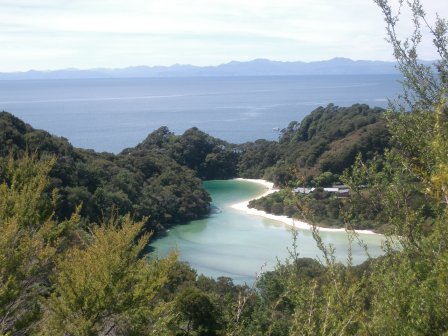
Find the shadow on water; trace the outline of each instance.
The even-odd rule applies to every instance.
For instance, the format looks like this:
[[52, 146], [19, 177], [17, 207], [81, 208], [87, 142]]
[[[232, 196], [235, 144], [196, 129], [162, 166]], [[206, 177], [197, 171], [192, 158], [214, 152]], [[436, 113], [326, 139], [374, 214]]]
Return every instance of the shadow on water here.
[[215, 214], [218, 214], [222, 212], [220, 208], [212, 204], [211, 204], [209, 208], [209, 212], [202, 216], [197, 219], [189, 221], [184, 223], [180, 223], [166, 224], [166, 228], [153, 232], [149, 240], [149, 243], [143, 248], [142, 254], [150, 254], [154, 252], [156, 248], [150, 245], [157, 240], [162, 239], [168, 237], [170, 230], [177, 226], [181, 226], [188, 225], [195, 221], [199, 220], [203, 220], [211, 217]]
[[147, 244], [143, 250], [142, 253], [143, 255], [147, 255], [153, 253], [155, 250], [156, 249], [149, 244]]
[[222, 211], [218, 206], [211, 204], [210, 206], [210, 210], [208, 215], [206, 216], [208, 217], [214, 214], [218, 214], [223, 212]]

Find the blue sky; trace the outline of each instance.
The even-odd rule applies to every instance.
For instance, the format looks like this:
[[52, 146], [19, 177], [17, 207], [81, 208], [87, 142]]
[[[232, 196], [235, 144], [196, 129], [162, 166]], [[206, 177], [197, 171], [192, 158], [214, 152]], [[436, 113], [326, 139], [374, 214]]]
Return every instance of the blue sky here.
[[[138, 65], [170, 65], [174, 64], [215, 65], [235, 60], [244, 61], [260, 58], [284, 61], [311, 61], [342, 57], [355, 59], [392, 60], [391, 48], [385, 41], [385, 25], [381, 13], [372, 0], [133, 0], [0, 0], [0, 41], [2, 48], [0, 55], [0, 71], [48, 70], [66, 68], [124, 67]], [[422, 0], [430, 20], [434, 18], [436, 10], [442, 17], [448, 18], [448, 0]], [[421, 59], [435, 59], [435, 54], [429, 43], [422, 45]], [[404, 22], [404, 32], [409, 26]]]

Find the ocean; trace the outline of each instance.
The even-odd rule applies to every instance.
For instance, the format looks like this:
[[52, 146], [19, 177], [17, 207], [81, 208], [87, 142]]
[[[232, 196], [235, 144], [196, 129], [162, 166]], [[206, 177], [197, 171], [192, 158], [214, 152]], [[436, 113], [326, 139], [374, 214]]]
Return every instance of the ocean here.
[[182, 78], [156, 78], [33, 80], [0, 80], [0, 110], [8, 111], [36, 128], [46, 130], [55, 135], [67, 138], [74, 146], [116, 153], [140, 143], [149, 133], [162, 126], [168, 126], [171, 131], [180, 134], [187, 129], [195, 126], [213, 136], [235, 143], [265, 139], [278, 140], [279, 129], [285, 128], [291, 121], [299, 121], [317, 107], [333, 103], [339, 106], [349, 106], [355, 103], [362, 103], [372, 106], [387, 107], [389, 99], [396, 97], [401, 88], [398, 75], [366, 75], [348, 76], [335, 75], [329, 76], [212, 77]]

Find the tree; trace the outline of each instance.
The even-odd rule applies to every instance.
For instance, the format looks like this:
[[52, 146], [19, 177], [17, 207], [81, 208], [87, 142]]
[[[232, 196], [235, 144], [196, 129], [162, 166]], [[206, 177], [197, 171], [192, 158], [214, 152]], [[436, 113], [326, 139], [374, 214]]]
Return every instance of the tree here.
[[[399, 14], [394, 14], [389, 1], [375, 0], [384, 14], [387, 25], [388, 40], [392, 44], [399, 68], [404, 76], [404, 91], [401, 102], [392, 106], [387, 116], [393, 146], [380, 161], [366, 162], [359, 160], [346, 178], [356, 192], [365, 196], [365, 201], [382, 209], [385, 221], [391, 224], [393, 236], [388, 237], [385, 258], [375, 263], [368, 281], [370, 289], [370, 318], [365, 323], [372, 334], [445, 334], [448, 330], [448, 287], [446, 282], [448, 275], [448, 229], [446, 224], [448, 217], [448, 107], [446, 98], [448, 85], [447, 21], [438, 17], [434, 28], [427, 23], [423, 8], [418, 0], [405, 2], [413, 14], [414, 30], [409, 38], [401, 42], [397, 33]], [[418, 59], [418, 46], [422, 39], [421, 26], [422, 22], [429, 29], [440, 58], [435, 64], [435, 68], [421, 64]], [[368, 194], [358, 188], [362, 183], [374, 191]], [[404, 112], [406, 105], [411, 111]], [[400, 6], [405, 5], [403, 1], [399, 1]]]
[[7, 160], [0, 161], [0, 294], [0, 333], [28, 334], [40, 317], [41, 309], [39, 302], [42, 295], [46, 295], [49, 291], [49, 278], [58, 252], [71, 243], [70, 233], [77, 225], [79, 218], [76, 213], [70, 220], [58, 224], [53, 216], [57, 200], [57, 191], [48, 194], [47, 190], [49, 183], [48, 174], [54, 164], [54, 159], [40, 161], [34, 156], [26, 155], [22, 158], [15, 161], [11, 155]]
[[[434, 25], [430, 25], [426, 18], [426, 14], [419, 0], [398, 0], [398, 5], [400, 9], [404, 6], [408, 6], [412, 14], [413, 32], [403, 40], [400, 37], [398, 32], [399, 28], [401, 10], [394, 11], [392, 6], [388, 0], [374, 0], [383, 13], [386, 24], [387, 40], [393, 48], [393, 53], [398, 63], [398, 67], [401, 73], [404, 77], [402, 99], [413, 111], [418, 110], [434, 111], [442, 99], [446, 99], [448, 84], [448, 42], [447, 38], [448, 24], [447, 20], [438, 16]], [[431, 35], [433, 44], [440, 58], [432, 65], [426, 65], [421, 62], [418, 57], [418, 50], [423, 38], [422, 30], [422, 26], [428, 29]], [[407, 106], [400, 104], [401, 111]]]
[[11, 335], [41, 334], [46, 335], [125, 335], [141, 335], [147, 333], [163, 335], [166, 330], [165, 322], [171, 311], [160, 296], [160, 291], [168, 282], [177, 259], [176, 252], [165, 258], [148, 260], [143, 251], [150, 235], [142, 233], [144, 222], [134, 223], [130, 216], [122, 217], [114, 214], [107, 223], [95, 226], [88, 232], [81, 229], [80, 207], [68, 220], [59, 222], [54, 217], [58, 202], [58, 192], [50, 187], [49, 174], [56, 159], [38, 160], [36, 156], [26, 155], [15, 161], [12, 156], [0, 162], [0, 334]]
[[[176, 299], [176, 308], [181, 314], [180, 328], [185, 331], [185, 335], [215, 335], [218, 327], [217, 318], [217, 313], [214, 305], [206, 294], [193, 287], [187, 288], [178, 295]], [[185, 327], [181, 324], [185, 322]]]
[[162, 322], [157, 320], [158, 303], [157, 298], [159, 291], [168, 280], [169, 271], [175, 264], [177, 258], [175, 252], [162, 260], [154, 259], [150, 261], [142, 257], [143, 250], [148, 241], [149, 235], [140, 235], [144, 222], [134, 223], [128, 215], [124, 219], [113, 218], [106, 224], [93, 228], [88, 246], [76, 246], [68, 250], [57, 262], [53, 293], [45, 302], [45, 312], [41, 325], [42, 333], [46, 335], [140, 335], [149, 333], [156, 324]]

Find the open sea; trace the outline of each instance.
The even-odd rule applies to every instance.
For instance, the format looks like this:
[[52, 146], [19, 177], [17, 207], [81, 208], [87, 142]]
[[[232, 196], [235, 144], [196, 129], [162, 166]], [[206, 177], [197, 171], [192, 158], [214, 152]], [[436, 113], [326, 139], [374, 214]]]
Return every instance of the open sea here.
[[134, 146], [143, 140], [151, 132], [161, 126], [168, 126], [172, 132], [179, 134], [194, 126], [216, 137], [235, 143], [241, 143], [262, 138], [274, 140], [279, 136], [278, 130], [287, 126], [290, 121], [299, 121], [317, 107], [333, 103], [340, 106], [349, 106], [355, 103], [364, 103], [372, 106], [387, 107], [388, 99], [393, 99], [401, 89], [398, 75], [366, 75], [348, 76], [334, 75], [327, 76], [223, 77], [174, 78], [78, 79], [54, 80], [0, 80], [0, 109], [10, 112], [36, 128], [47, 130], [53, 134], [67, 138], [74, 146], [117, 153], [125, 148]]

